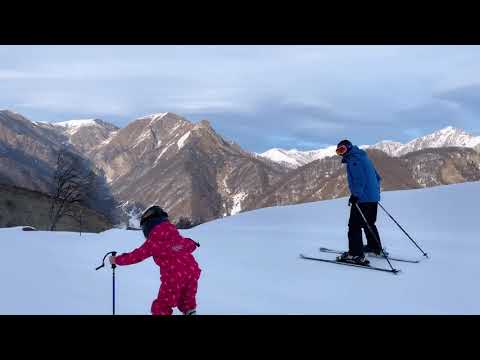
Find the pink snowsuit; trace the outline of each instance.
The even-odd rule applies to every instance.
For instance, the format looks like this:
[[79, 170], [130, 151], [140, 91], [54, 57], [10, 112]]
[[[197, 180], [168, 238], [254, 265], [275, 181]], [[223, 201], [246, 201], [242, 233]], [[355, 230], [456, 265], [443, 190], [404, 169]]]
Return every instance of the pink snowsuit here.
[[121, 265], [128, 265], [140, 262], [151, 256], [160, 268], [161, 284], [157, 298], [153, 302], [151, 308], [152, 315], [171, 315], [175, 306], [183, 313], [196, 309], [196, 300], [197, 286], [201, 271], [192, 253], [197, 248], [195, 243], [192, 239], [182, 237], [175, 226], [167, 220], [153, 227], [147, 239], [142, 246], [129, 253], [122, 254], [116, 257], [116, 264]]

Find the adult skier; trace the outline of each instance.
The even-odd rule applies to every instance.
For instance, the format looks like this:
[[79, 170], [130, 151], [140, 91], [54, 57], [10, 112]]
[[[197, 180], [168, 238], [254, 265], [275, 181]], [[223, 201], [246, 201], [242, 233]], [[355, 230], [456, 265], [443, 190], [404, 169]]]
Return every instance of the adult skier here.
[[[347, 178], [351, 195], [348, 203], [351, 208], [350, 212], [348, 236], [350, 250], [337, 257], [337, 261], [349, 262], [367, 266], [369, 262], [365, 257], [365, 253], [379, 255], [381, 251], [380, 237], [376, 226], [377, 210], [380, 199], [380, 188], [381, 178], [377, 172], [373, 164], [365, 151], [355, 146], [348, 140], [343, 140], [338, 143], [336, 150], [337, 155], [342, 156], [342, 163], [346, 164]], [[376, 238], [371, 234], [355, 204], [358, 204], [372, 230], [375, 234]], [[362, 234], [362, 228], [364, 229], [367, 240], [367, 245], [363, 247]]]
[[160, 267], [161, 283], [157, 298], [153, 302], [151, 308], [152, 315], [171, 315], [175, 306], [185, 315], [196, 315], [196, 297], [198, 281], [201, 271], [192, 253], [200, 245], [191, 239], [182, 237], [175, 226], [168, 219], [168, 214], [160, 207], [155, 205], [150, 207], [142, 214], [140, 223], [146, 240], [143, 245], [131, 252], [110, 257], [110, 263], [122, 266], [138, 263], [152, 256], [155, 263]]

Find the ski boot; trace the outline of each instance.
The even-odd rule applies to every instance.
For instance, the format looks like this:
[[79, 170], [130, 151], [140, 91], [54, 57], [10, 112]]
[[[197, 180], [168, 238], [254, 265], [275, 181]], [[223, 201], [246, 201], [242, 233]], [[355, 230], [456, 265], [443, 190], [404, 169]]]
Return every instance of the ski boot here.
[[184, 315], [196, 315], [196, 310], [194, 309], [192, 310], [190, 310], [184, 313]]
[[354, 256], [349, 253], [349, 252], [344, 252], [344, 253], [336, 258], [336, 261], [341, 262], [346, 262], [359, 265], [368, 266], [370, 262], [365, 257], [362, 253], [362, 255]]

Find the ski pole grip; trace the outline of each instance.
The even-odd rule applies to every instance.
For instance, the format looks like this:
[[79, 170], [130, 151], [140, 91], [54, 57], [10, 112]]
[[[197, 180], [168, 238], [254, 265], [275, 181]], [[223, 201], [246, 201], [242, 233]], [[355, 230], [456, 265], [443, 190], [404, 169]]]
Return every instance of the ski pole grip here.
[[[101, 265], [95, 269], [98, 270], [103, 267], [105, 266], [105, 259], [106, 259], [108, 255], [113, 254], [111, 255], [116, 256], [117, 252], [115, 251], [111, 251], [113, 252], [109, 252], [106, 254], [105, 255], [102, 261], [102, 265]], [[115, 268], [116, 266], [117, 265], [112, 265], [112, 268]]]
[[[117, 253], [118, 252], [114, 251], [110, 253], [113, 254], [111, 255], [115, 257]], [[112, 269], [115, 269], [117, 265], [115, 264], [111, 264]]]

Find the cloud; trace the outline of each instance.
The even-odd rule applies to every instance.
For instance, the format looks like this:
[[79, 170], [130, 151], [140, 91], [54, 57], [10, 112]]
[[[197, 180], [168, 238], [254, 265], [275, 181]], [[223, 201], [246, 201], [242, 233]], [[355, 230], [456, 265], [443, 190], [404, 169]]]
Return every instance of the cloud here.
[[[256, 151], [263, 151], [272, 147], [295, 147], [303, 149], [321, 147], [326, 144], [337, 143], [338, 138], [351, 133], [352, 126], [360, 121], [360, 120], [338, 112], [327, 104], [319, 105], [307, 104], [279, 97], [273, 97], [256, 103], [250, 111], [244, 112], [210, 113], [201, 114], [186, 114], [195, 120], [202, 118], [208, 118], [219, 132], [227, 136], [227, 138], [234, 139], [246, 148]], [[375, 122], [362, 119], [364, 126], [374, 126]]]
[[478, 128], [480, 77], [480, 46], [165, 46], [0, 46], [0, 104], [28, 114], [34, 120], [53, 118], [66, 120], [71, 117], [109, 117], [121, 126], [139, 116], [155, 112], [173, 111], [195, 121], [208, 117], [220, 133], [249, 149], [262, 151], [275, 146], [307, 148], [335, 143], [338, 138], [349, 137], [361, 143], [372, 143], [386, 138], [402, 141], [408, 140], [413, 128], [424, 132], [451, 125], [472, 129]]
[[82, 93], [74, 93], [50, 91], [46, 92], [32, 93], [25, 97], [26, 102], [21, 102], [14, 104], [14, 108], [33, 110], [31, 109], [45, 110], [57, 113], [62, 113], [95, 114], [94, 118], [103, 115], [122, 115], [132, 110], [128, 104], [123, 104], [115, 99], [110, 98], [107, 96], [98, 96], [94, 94]]
[[462, 106], [467, 108], [476, 112], [480, 112], [480, 84], [469, 84], [471, 85], [454, 88], [434, 95], [437, 99], [445, 100], [457, 105], [458, 107]]
[[63, 77], [57, 74], [46, 74], [42, 72], [33, 72], [23, 71], [8, 69], [0, 69], [0, 80], [26, 80], [47, 79], [61, 78]]

